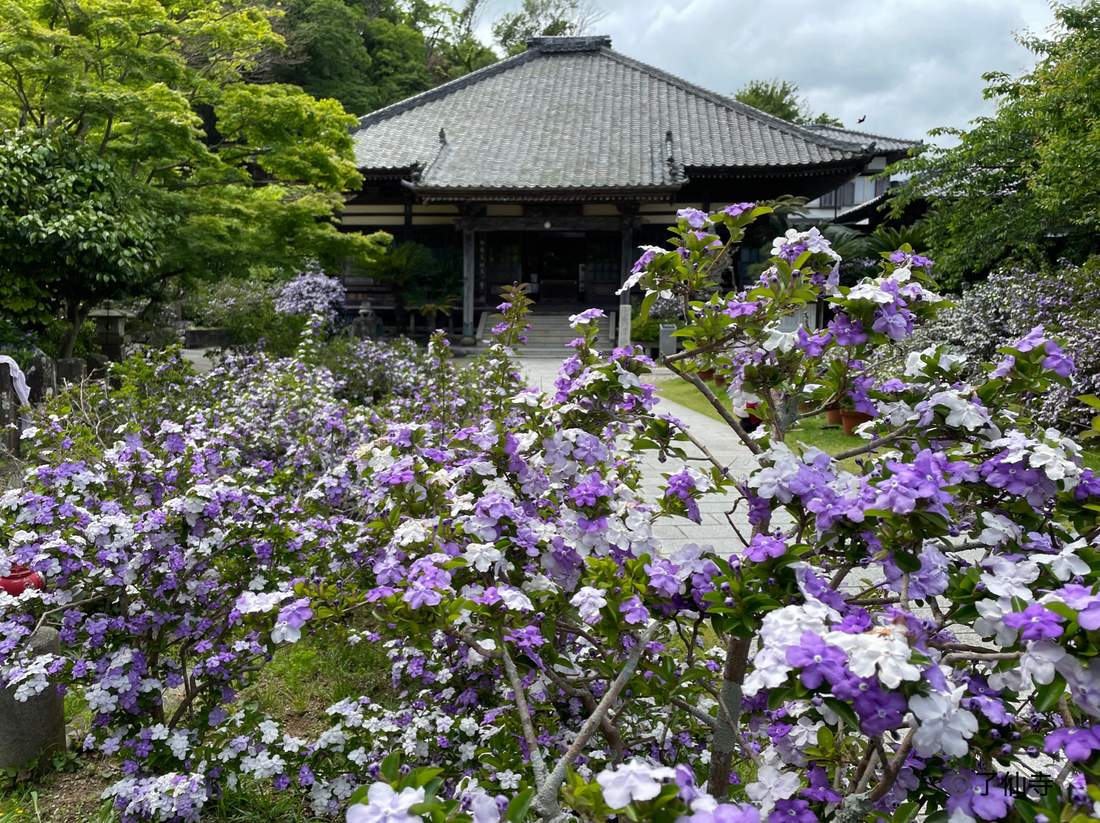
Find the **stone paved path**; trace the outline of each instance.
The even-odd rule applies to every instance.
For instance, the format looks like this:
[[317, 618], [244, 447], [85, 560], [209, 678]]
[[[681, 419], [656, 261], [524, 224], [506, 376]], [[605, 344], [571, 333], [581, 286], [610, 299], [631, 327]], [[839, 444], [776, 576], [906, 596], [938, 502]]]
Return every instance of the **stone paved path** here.
[[[733, 506], [739, 496], [736, 491], [722, 496], [710, 495], [699, 504], [703, 522], [697, 524], [685, 518], [661, 518], [654, 527], [654, 534], [662, 541], [665, 552], [674, 551], [685, 543], [710, 544], [719, 555], [740, 554], [743, 546], [725, 515]], [[751, 453], [725, 424], [669, 401], [662, 400], [655, 411], [669, 414], [687, 424], [692, 435], [707, 447], [717, 459], [730, 466], [732, 477], [743, 477], [756, 465]], [[662, 465], [654, 452], [645, 452], [642, 458], [644, 494], [649, 501], [658, 498], [664, 474], [680, 471], [681, 463], [672, 459]], [[522, 358], [519, 362], [531, 385], [547, 391], [552, 389], [561, 362], [553, 359]], [[743, 507], [731, 517], [741, 533], [748, 537], [751, 530]], [[703, 456], [690, 444], [685, 444], [688, 455]], [[701, 468], [710, 464], [693, 461], [690, 465]]]

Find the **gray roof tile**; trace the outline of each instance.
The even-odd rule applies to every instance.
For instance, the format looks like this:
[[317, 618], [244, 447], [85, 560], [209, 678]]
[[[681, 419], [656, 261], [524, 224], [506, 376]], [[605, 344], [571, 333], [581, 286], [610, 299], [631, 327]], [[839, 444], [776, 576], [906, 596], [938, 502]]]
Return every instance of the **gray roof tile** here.
[[923, 141], [895, 138], [828, 125], [814, 124], [806, 127], [820, 134], [861, 149], [873, 148], [877, 153], [904, 153], [911, 148], [921, 145]]
[[[779, 169], [849, 162], [865, 152], [849, 137], [802, 128], [706, 90], [611, 50], [606, 37], [532, 38], [526, 52], [362, 118], [353, 132], [357, 165], [366, 172], [419, 167], [418, 189], [543, 189], [677, 187], [695, 169]], [[671, 166], [666, 135], [672, 131]], [[445, 132], [446, 144], [441, 146], [440, 129]]]

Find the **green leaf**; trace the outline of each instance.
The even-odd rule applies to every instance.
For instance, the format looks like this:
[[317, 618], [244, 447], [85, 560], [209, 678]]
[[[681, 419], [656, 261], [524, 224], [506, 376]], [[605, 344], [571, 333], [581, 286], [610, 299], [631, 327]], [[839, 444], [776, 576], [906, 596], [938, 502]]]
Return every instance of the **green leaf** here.
[[504, 816], [504, 819], [510, 823], [521, 823], [527, 815], [528, 810], [536, 795], [536, 788], [528, 788], [514, 797], [509, 804]]
[[380, 769], [382, 775], [389, 783], [394, 784], [398, 782], [400, 775], [400, 770], [401, 756], [399, 752], [393, 752], [383, 759]]
[[903, 803], [896, 809], [892, 819], [892, 823], [910, 823], [916, 816], [920, 808], [920, 803], [910, 801]]
[[1048, 712], [1056, 706], [1065, 692], [1066, 686], [1066, 680], [1061, 674], [1055, 673], [1054, 679], [1050, 684], [1038, 686], [1033, 701], [1036, 711], [1041, 712]]

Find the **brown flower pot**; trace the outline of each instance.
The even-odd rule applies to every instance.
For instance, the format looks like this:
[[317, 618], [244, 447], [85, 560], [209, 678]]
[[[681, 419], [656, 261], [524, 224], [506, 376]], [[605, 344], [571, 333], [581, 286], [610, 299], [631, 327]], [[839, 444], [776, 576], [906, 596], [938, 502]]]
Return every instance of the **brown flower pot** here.
[[841, 423], [841, 411], [838, 407], [827, 411], [827, 423], [835, 425]]
[[841, 410], [841, 421], [843, 426], [844, 434], [850, 436], [854, 434], [854, 429], [859, 425], [874, 418], [870, 415], [860, 412], [845, 410]]

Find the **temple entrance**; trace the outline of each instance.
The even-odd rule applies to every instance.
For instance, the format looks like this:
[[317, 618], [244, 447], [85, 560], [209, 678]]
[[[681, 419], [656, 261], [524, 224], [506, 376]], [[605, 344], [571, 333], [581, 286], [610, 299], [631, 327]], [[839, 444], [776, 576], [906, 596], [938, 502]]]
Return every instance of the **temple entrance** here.
[[584, 299], [587, 251], [584, 232], [541, 232], [525, 235], [523, 246], [523, 271], [526, 279], [533, 287], [533, 297], [540, 303], [573, 303]]

